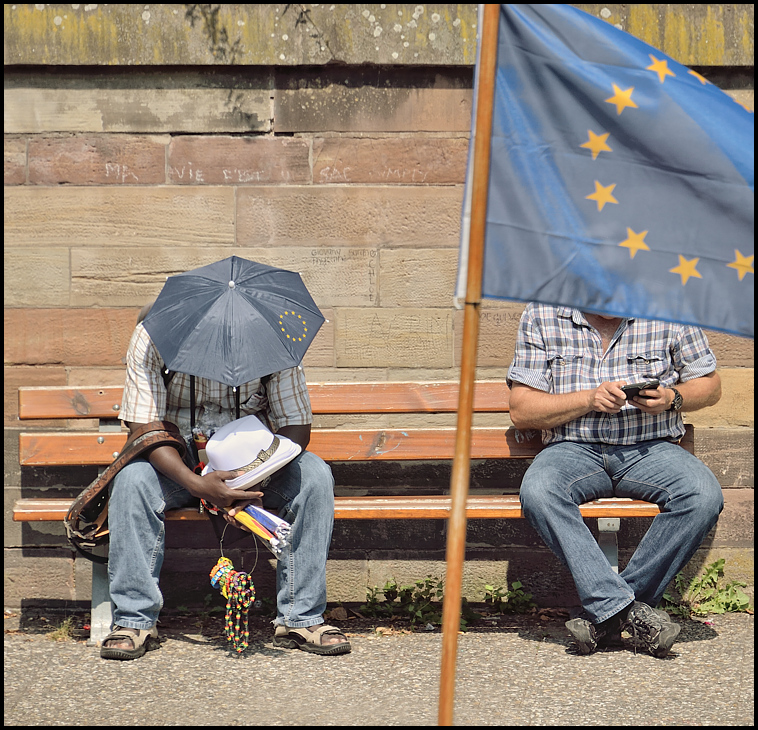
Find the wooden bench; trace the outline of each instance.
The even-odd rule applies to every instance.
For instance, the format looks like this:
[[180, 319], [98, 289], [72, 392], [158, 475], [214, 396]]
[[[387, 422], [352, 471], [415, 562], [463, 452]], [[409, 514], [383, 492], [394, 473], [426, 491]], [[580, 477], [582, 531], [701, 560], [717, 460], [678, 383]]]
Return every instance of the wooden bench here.
[[[455, 448], [455, 426], [398, 428], [385, 427], [328, 428], [317, 425], [332, 414], [361, 416], [391, 414], [394, 420], [428, 418], [433, 414], [456, 412], [458, 403], [458, 382], [309, 383], [314, 423], [309, 449], [329, 463], [422, 460], [452, 460]], [[98, 431], [67, 430], [22, 432], [19, 437], [20, 467], [107, 466], [122, 447], [127, 437], [118, 418], [123, 388], [110, 386], [73, 388], [65, 387], [23, 387], [19, 389], [19, 419], [24, 420], [98, 419]], [[440, 484], [436, 495], [337, 496], [335, 500], [335, 519], [447, 519], [450, 509], [449, 484]], [[627, 499], [604, 499], [581, 505], [583, 517], [598, 518], [599, 542], [611, 565], [618, 569], [617, 533], [621, 517], [653, 517], [660, 511], [656, 504]], [[542, 449], [538, 434], [526, 440], [503, 419], [502, 427], [473, 427], [470, 459], [531, 459]], [[467, 518], [522, 518], [518, 494], [494, 494], [471, 494], [467, 502]], [[105, 566], [93, 562], [91, 641], [98, 643], [110, 628], [110, 600]], [[63, 521], [72, 499], [25, 498], [14, 503], [13, 521]], [[479, 381], [475, 385], [473, 412], [507, 415], [509, 391], [503, 381]], [[196, 509], [187, 508], [166, 512], [166, 520], [206, 520]], [[694, 454], [694, 434], [690, 425], [681, 444]]]

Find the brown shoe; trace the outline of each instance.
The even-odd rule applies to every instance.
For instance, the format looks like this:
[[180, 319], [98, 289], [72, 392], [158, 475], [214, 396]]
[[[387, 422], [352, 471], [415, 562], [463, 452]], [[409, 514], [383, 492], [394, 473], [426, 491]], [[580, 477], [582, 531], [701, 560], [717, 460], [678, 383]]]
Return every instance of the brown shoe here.
[[[290, 628], [280, 625], [276, 627], [273, 643], [275, 647], [282, 647], [296, 649], [301, 649], [308, 652], [323, 655], [337, 655], [349, 653], [351, 649], [351, 645], [340, 629], [325, 624], [321, 624], [316, 626], [299, 628]], [[342, 640], [330, 641], [331, 638], [341, 637]]]
[[148, 630], [125, 627], [115, 626], [113, 631], [102, 641], [100, 653], [102, 659], [131, 660], [141, 657], [148, 651], [160, 648], [160, 644], [156, 625]]

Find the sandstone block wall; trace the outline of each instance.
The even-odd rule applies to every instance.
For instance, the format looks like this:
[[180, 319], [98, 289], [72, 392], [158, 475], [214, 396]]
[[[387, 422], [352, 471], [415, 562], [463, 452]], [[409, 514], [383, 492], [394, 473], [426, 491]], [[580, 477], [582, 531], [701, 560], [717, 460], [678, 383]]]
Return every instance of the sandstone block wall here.
[[[83, 572], [67, 548], [59, 525], [31, 529], [8, 521], [12, 500], [44, 491], [71, 494], [92, 478], [18, 470], [17, 432], [30, 428], [17, 420], [16, 391], [19, 385], [119, 384], [124, 380], [122, 359], [139, 309], [158, 294], [167, 276], [234, 255], [299, 271], [328, 320], [303, 361], [309, 380], [458, 380], [463, 316], [452, 306], [470, 122], [477, 22], [475, 5], [51, 5], [4, 5], [4, 241], [5, 505], [6, 585], [21, 598], [81, 600]], [[753, 108], [753, 5], [580, 5], [666, 51]], [[724, 397], [718, 406], [687, 417], [697, 426], [697, 449], [725, 487], [743, 528], [719, 527], [706, 550], [742, 557], [752, 538], [753, 341], [709, 332], [722, 369]], [[334, 532], [332, 597], [362, 600], [364, 586], [392, 573], [413, 579], [439, 569], [444, 556], [444, 525], [414, 526], [413, 539], [393, 525], [343, 524]], [[490, 582], [503, 581], [511, 559], [529, 571], [547, 559], [522, 525], [479, 525], [470, 553]], [[482, 308], [478, 377], [502, 377], [510, 361], [521, 304], [487, 301]], [[62, 571], [68, 578], [22, 596], [18, 581], [31, 562], [38, 571]], [[183, 565], [184, 551], [213, 550], [208, 534], [191, 540], [177, 533], [168, 565]], [[474, 486], [518, 485], [514, 476], [493, 477], [490, 464], [475, 465]], [[553, 565], [539, 580], [544, 600], [558, 600], [546, 586], [567, 583], [561, 568]], [[429, 469], [421, 465], [402, 472], [399, 480], [428, 479]], [[345, 471], [341, 487], [361, 486], [367, 475]], [[750, 575], [752, 562], [741, 557], [740, 576]], [[639, 535], [633, 530], [622, 537], [631, 550]], [[421, 544], [426, 563], [409, 560]], [[450, 473], [435, 476], [445, 485]]]

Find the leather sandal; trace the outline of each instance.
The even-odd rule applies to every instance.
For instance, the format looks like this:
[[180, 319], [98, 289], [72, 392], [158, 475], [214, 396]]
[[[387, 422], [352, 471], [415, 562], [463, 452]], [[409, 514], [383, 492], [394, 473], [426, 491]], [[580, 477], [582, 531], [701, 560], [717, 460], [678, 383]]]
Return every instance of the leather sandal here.
[[[322, 624], [315, 627], [291, 628], [281, 625], [277, 625], [273, 642], [274, 646], [295, 649], [300, 649], [312, 653], [322, 655], [337, 655], [349, 653], [351, 649], [351, 645], [341, 630], [332, 626]], [[345, 640], [337, 643], [323, 644], [324, 636], [340, 636]]]
[[[131, 660], [141, 657], [148, 651], [160, 648], [160, 644], [156, 625], [148, 630], [125, 627], [115, 626], [113, 631], [103, 639], [100, 651], [101, 659]], [[106, 645], [110, 640], [119, 641], [129, 640], [132, 645], [132, 649], [124, 649]]]

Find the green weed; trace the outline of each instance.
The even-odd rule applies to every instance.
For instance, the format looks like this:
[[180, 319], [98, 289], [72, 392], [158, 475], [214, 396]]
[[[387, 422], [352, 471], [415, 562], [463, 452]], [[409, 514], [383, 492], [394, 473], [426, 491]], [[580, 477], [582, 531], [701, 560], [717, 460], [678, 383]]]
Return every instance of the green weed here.
[[681, 572], [674, 578], [674, 584], [679, 600], [669, 592], [664, 593], [664, 610], [685, 617], [692, 615], [722, 614], [728, 612], [740, 612], [750, 610], [750, 598], [740, 589], [747, 586], [745, 582], [733, 581], [723, 584], [725, 559], [721, 558], [706, 567], [701, 575], [697, 575], [688, 581]]
[[[425, 579], [417, 581], [411, 585], [399, 585], [393, 580], [387, 581], [382, 589], [377, 586], [367, 588], [367, 602], [360, 607], [361, 613], [368, 616], [387, 619], [398, 618], [409, 620], [412, 626], [430, 624], [439, 626], [442, 622], [442, 613], [444, 597], [444, 582], [429, 575]], [[479, 615], [472, 610], [465, 599], [462, 599], [461, 631], [478, 619]]]
[[536, 607], [536, 603], [532, 599], [532, 594], [528, 593], [523, 590], [523, 584], [517, 580], [511, 584], [511, 589], [508, 589], [507, 582], [504, 587], [499, 586], [485, 585], [484, 602], [491, 605], [498, 613], [509, 613], [522, 614], [529, 613], [531, 609]]
[[47, 638], [54, 641], [65, 641], [74, 639], [74, 617], [66, 617], [61, 624], [47, 635]]

